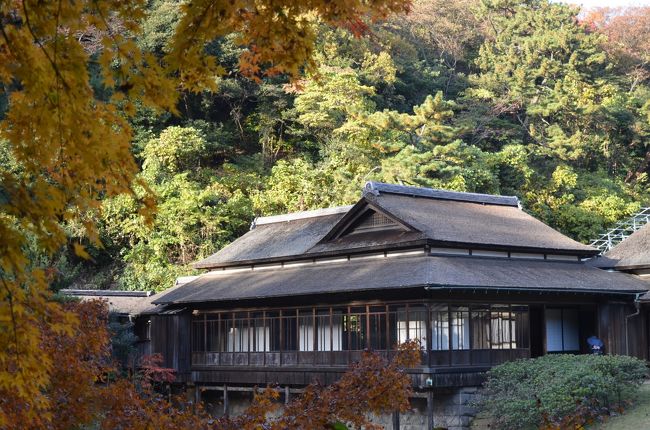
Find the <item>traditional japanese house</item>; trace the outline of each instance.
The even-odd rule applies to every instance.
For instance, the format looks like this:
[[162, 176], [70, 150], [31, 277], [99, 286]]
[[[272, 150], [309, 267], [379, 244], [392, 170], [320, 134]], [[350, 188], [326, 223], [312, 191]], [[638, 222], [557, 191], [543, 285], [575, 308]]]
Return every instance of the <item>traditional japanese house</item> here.
[[[572, 240], [526, 213], [516, 197], [456, 192], [369, 182], [357, 204], [255, 219], [250, 231], [217, 253], [194, 265], [208, 272], [153, 301], [163, 310], [152, 318], [152, 349], [174, 355], [179, 381], [196, 386], [198, 393], [217, 389], [228, 412], [228, 394], [274, 383], [286, 388], [287, 393], [313, 381], [332, 383], [366, 348], [390, 356], [398, 343], [415, 338], [422, 344], [422, 366], [411, 371], [417, 395], [428, 399], [422, 415], [432, 424], [451, 426], [452, 417], [436, 412], [434, 400], [480, 384], [486, 369], [508, 360], [561, 352], [587, 353], [587, 336], [601, 336], [609, 353], [624, 353], [625, 316], [635, 312], [634, 300], [649, 287], [630, 275], [606, 272], [583, 263], [599, 251]], [[453, 421], [462, 429], [468, 420]]]
[[[587, 264], [606, 270], [629, 274], [643, 280], [650, 289], [650, 223], [644, 226], [602, 255], [590, 260]], [[638, 296], [635, 303], [637, 312], [626, 314], [625, 353], [646, 359], [650, 359], [649, 343], [650, 329], [650, 292]]]

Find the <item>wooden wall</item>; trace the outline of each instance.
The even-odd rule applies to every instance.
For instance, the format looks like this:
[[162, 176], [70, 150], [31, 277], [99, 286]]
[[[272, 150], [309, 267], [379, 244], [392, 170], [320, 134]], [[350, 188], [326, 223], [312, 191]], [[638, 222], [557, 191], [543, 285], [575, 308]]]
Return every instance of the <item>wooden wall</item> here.
[[[634, 305], [620, 302], [609, 302], [598, 305], [599, 332], [599, 336], [605, 344], [605, 353], [619, 355], [629, 355], [644, 359], [648, 359], [648, 332], [647, 321], [648, 311], [643, 309], [641, 310], [640, 314], [626, 319], [627, 316], [635, 313], [636, 309]], [[627, 319], [627, 342], [626, 339], [626, 321]]]
[[165, 367], [176, 369], [179, 375], [188, 374], [190, 370], [191, 349], [190, 340], [190, 313], [179, 313], [171, 315], [155, 315], [151, 317], [151, 347], [152, 353], [158, 353], [162, 354], [164, 360], [163, 365]]

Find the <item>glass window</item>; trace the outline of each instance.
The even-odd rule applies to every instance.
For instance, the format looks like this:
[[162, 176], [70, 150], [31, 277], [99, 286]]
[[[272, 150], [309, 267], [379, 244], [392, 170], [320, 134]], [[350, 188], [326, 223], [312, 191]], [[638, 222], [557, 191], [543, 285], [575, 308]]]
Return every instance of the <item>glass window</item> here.
[[263, 313], [257, 313], [252, 315], [251, 324], [252, 337], [251, 351], [256, 352], [262, 352], [269, 351], [270, 343], [270, 329], [264, 316]]
[[344, 316], [344, 331], [345, 329], [344, 338], [344, 349], [349, 350], [362, 350], [366, 348], [366, 314], [349, 314]]
[[266, 312], [266, 323], [269, 329], [269, 342], [267, 351], [280, 351], [281, 328], [279, 312], [275, 311]]
[[325, 330], [323, 334], [325, 338], [324, 345], [330, 345], [329, 349], [325, 350], [338, 351], [343, 350], [343, 339], [347, 339], [347, 334], [344, 335], [345, 313], [342, 309], [333, 309], [332, 314], [331, 327]]
[[302, 311], [300, 314], [298, 323], [299, 345], [299, 351], [313, 351], [315, 339], [314, 338], [315, 334], [314, 327], [314, 317], [311, 311]]
[[491, 349], [512, 349], [513, 332], [513, 328], [514, 321], [511, 315], [509, 305], [492, 305], [491, 310]]
[[546, 308], [546, 325], [547, 347], [547, 352], [579, 351], [580, 347], [579, 342], [579, 330], [578, 311], [575, 309], [551, 308]]
[[384, 308], [378, 312], [372, 312], [368, 315], [370, 327], [370, 348], [374, 350], [387, 350], [387, 332], [386, 328], [387, 316]]
[[471, 310], [471, 319], [472, 349], [490, 349], [490, 315], [489, 306], [473, 306]]
[[283, 313], [282, 322], [282, 351], [297, 351], [298, 329], [298, 324], [297, 317], [295, 311], [288, 311]]
[[397, 342], [400, 344], [409, 340], [419, 340], [422, 347], [426, 347], [426, 320], [427, 316], [425, 307], [420, 305], [408, 307], [401, 307], [397, 309]]
[[465, 350], [470, 349], [470, 317], [469, 308], [465, 306], [450, 306], [451, 320], [451, 347], [455, 350]]
[[449, 350], [449, 310], [447, 305], [432, 305], [431, 310], [431, 328], [432, 332], [431, 341], [431, 350]]
[[530, 344], [529, 337], [530, 337], [529, 330], [529, 313], [528, 306], [522, 305], [514, 305], [510, 308], [514, 318], [513, 322], [514, 326], [513, 330], [515, 334], [513, 341], [513, 348], [529, 348]]

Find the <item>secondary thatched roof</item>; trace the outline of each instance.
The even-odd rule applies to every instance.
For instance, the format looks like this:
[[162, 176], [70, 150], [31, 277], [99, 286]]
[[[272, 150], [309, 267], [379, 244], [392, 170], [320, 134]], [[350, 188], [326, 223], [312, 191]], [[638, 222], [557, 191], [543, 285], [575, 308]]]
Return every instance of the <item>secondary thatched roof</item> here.
[[650, 268], [650, 224], [647, 224], [601, 256], [590, 260], [588, 264], [605, 269], [628, 270]]
[[185, 276], [177, 278], [175, 285], [163, 292], [155, 293], [148, 291], [95, 290], [65, 289], [60, 290], [61, 294], [78, 298], [83, 301], [90, 300], [102, 300], [106, 301], [110, 312], [118, 315], [134, 317], [142, 315], [150, 315], [158, 313], [162, 308], [153, 302], [159, 299], [165, 294], [172, 293], [182, 286], [197, 279], [197, 276]]
[[[431, 244], [435, 246], [486, 248], [567, 254], [586, 256], [595, 255], [598, 250], [572, 240], [521, 210], [517, 197], [446, 191], [369, 182], [360, 201], [352, 207], [340, 207], [257, 219], [253, 228], [249, 232], [215, 254], [195, 264], [195, 268], [215, 268], [349, 252], [371, 251], [376, 249]], [[350, 236], [337, 236], [332, 234], [369, 207], [387, 216], [406, 228], [380, 234], [361, 234]]]
[[76, 297], [83, 301], [90, 300], [102, 300], [107, 302], [110, 312], [120, 315], [127, 316], [137, 316], [149, 310], [153, 310], [156, 306], [151, 303], [154, 298], [153, 292], [147, 291], [127, 291], [97, 290], [62, 289], [59, 293], [69, 296]]
[[499, 289], [513, 289], [525, 291], [554, 292], [633, 293], [649, 290], [647, 284], [630, 275], [606, 272], [577, 262], [558, 262], [529, 260], [450, 256], [423, 256], [382, 257], [321, 264], [315, 263], [294, 267], [267, 268], [259, 270], [220, 270], [208, 273], [185, 285], [154, 300], [153, 304], [181, 304], [270, 298], [275, 297], [326, 294], [375, 290], [392, 290], [406, 288]]

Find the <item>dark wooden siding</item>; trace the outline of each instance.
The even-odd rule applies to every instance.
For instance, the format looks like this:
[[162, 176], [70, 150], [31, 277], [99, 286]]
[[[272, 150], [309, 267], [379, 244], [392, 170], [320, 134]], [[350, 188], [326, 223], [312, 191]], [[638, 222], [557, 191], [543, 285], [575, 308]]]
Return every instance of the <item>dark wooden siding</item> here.
[[151, 347], [152, 353], [160, 353], [163, 357], [163, 366], [175, 369], [179, 375], [188, 373], [190, 369], [191, 350], [190, 343], [190, 313], [180, 313], [172, 315], [156, 315], [151, 317]]
[[[629, 355], [646, 359], [648, 358], [648, 342], [647, 311], [641, 310], [640, 314], [635, 316], [625, 317], [635, 313], [636, 309], [634, 305], [618, 302], [601, 303], [598, 310], [599, 318], [599, 335], [605, 344], [605, 353], [620, 355]], [[627, 326], [627, 338], [626, 335], [626, 324]]]

